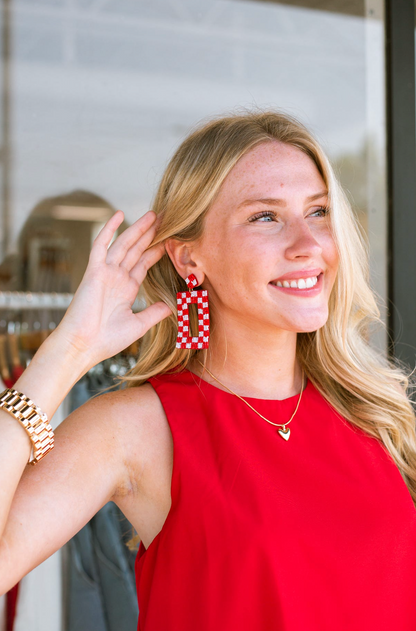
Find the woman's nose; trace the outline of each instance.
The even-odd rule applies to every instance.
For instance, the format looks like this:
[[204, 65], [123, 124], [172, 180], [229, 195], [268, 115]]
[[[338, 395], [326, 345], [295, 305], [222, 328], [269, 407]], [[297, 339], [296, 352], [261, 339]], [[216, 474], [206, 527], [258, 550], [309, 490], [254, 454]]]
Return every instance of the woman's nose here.
[[292, 222], [287, 227], [288, 243], [286, 249], [286, 256], [289, 258], [295, 258], [300, 256], [309, 257], [315, 256], [322, 253], [322, 247], [316, 237], [311, 230], [310, 227], [304, 219]]

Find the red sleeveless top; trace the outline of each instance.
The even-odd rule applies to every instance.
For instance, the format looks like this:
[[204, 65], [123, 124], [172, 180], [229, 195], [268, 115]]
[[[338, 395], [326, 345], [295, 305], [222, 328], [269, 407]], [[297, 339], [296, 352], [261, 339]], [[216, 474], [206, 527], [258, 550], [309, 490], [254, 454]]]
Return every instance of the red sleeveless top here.
[[[161, 400], [172, 432], [174, 448], [171, 509], [161, 530], [146, 550], [141, 542], [136, 559], [136, 578], [139, 608], [138, 631], [393, 631], [416, 631], [416, 509], [401, 474], [382, 443], [343, 419], [308, 380], [297, 414], [290, 424], [291, 434], [287, 442], [277, 432], [277, 428], [264, 421], [239, 399], [185, 370], [178, 374], [165, 374], [149, 379]], [[282, 400], [246, 399], [254, 408], [273, 422], [287, 422], [295, 408], [299, 395]]]

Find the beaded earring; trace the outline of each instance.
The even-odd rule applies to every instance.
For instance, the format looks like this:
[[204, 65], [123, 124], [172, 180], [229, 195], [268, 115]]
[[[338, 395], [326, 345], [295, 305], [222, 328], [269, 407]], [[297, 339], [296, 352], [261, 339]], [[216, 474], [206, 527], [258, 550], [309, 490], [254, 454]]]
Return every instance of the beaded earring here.
[[[208, 294], [207, 290], [193, 290], [199, 284], [194, 274], [190, 274], [185, 280], [188, 288], [188, 292], [177, 292], [178, 319], [178, 331], [176, 344], [176, 348], [199, 349], [203, 349], [208, 348], [209, 342], [209, 313]], [[196, 303], [198, 307], [198, 337], [191, 337], [189, 323], [189, 304]]]

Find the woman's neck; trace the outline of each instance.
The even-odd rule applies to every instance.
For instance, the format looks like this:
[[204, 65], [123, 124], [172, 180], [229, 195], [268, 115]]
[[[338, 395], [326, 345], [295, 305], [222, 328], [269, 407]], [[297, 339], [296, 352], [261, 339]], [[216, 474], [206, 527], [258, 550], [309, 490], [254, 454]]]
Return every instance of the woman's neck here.
[[302, 369], [296, 357], [296, 333], [284, 331], [287, 335], [277, 336], [272, 344], [269, 339], [266, 344], [262, 344], [260, 339], [244, 339], [244, 343], [238, 340], [236, 336], [227, 336], [226, 344], [214, 336], [211, 337], [209, 349], [198, 352], [187, 366], [189, 370], [206, 381], [224, 390], [227, 390], [206, 372], [199, 362], [206, 365], [209, 371], [226, 386], [241, 396], [269, 399], [284, 399], [298, 394], [302, 388]]

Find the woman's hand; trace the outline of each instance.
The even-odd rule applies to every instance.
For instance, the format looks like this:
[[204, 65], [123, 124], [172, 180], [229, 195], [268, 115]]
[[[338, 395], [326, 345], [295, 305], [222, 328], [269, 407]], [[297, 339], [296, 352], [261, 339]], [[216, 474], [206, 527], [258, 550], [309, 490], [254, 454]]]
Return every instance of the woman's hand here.
[[141, 337], [154, 325], [171, 314], [171, 310], [164, 302], [158, 302], [135, 314], [132, 310], [132, 305], [149, 268], [165, 254], [164, 244], [159, 244], [146, 250], [154, 238], [156, 231], [156, 214], [150, 210], [127, 229], [109, 246], [114, 235], [124, 218], [122, 211], [117, 211], [104, 226], [94, 241], [91, 251], [88, 265], [83, 278], [64, 317], [54, 333], [64, 337], [74, 346], [74, 350], [87, 354], [89, 364], [93, 366], [105, 359], [113, 356]]

